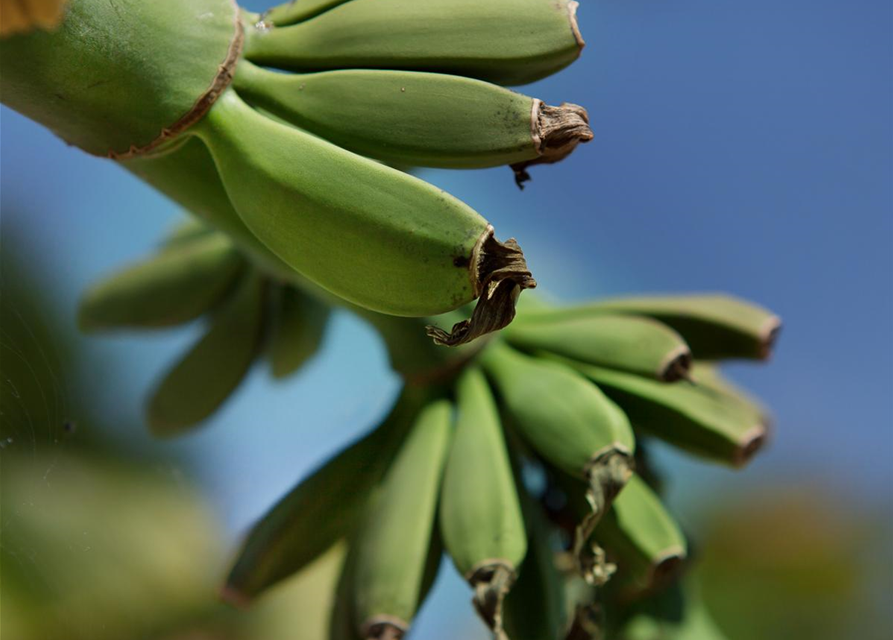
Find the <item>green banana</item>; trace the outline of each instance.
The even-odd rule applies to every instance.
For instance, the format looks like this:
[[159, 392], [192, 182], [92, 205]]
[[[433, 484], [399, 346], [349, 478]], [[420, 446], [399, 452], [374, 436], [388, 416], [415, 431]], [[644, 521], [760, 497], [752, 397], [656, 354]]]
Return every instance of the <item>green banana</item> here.
[[283, 4], [269, 9], [260, 16], [260, 20], [263, 24], [263, 29], [272, 26], [285, 26], [304, 21], [328, 10], [349, 0], [289, 0]]
[[663, 506], [659, 498], [638, 475], [634, 475], [615, 501], [595, 532], [596, 539], [617, 562], [618, 572], [614, 580], [622, 583], [624, 592], [635, 594], [662, 587], [677, 574], [687, 554], [687, 543], [679, 527]]
[[416, 0], [353, 0], [297, 25], [267, 29], [247, 29], [244, 56], [257, 64], [298, 71], [316, 71], [343, 68], [372, 68], [429, 71], [472, 77], [506, 85], [526, 84], [555, 73], [577, 59], [584, 44], [576, 23], [575, 14], [578, 3], [566, 0], [445, 0], [423, 2]]
[[408, 629], [418, 607], [432, 535], [436, 535], [434, 523], [442, 472], [448, 452], [452, 428], [452, 406], [447, 400], [435, 400], [422, 409], [382, 483], [375, 507], [364, 524], [364, 532], [359, 544], [353, 597], [354, 609], [362, 636], [368, 639], [400, 638]]
[[193, 241], [213, 233], [213, 229], [202, 221], [190, 216], [175, 226], [166, 236], [161, 244], [161, 250], [175, 249], [191, 244]]
[[445, 545], [459, 573], [467, 579], [475, 591], [473, 602], [477, 611], [497, 638], [502, 638], [502, 604], [514, 581], [519, 567], [527, 551], [527, 542], [521, 508], [496, 404], [486, 379], [477, 367], [469, 367], [461, 375], [456, 386], [457, 410], [456, 430], [444, 474], [439, 515], [440, 526]]
[[552, 317], [539, 321], [524, 318], [506, 329], [503, 336], [512, 346], [526, 351], [543, 350], [592, 364], [621, 370], [664, 381], [674, 381], [687, 377], [692, 360], [688, 346], [679, 334], [658, 322], [647, 318], [625, 315], [604, 314], [590, 317]]
[[300, 570], [338, 541], [350, 535], [362, 518], [373, 489], [380, 480], [425, 397], [425, 391], [407, 386], [387, 417], [370, 433], [347, 447], [300, 482], [269, 511], [251, 530], [228, 577], [222, 592], [225, 599], [234, 603], [248, 602], [262, 591]]
[[140, 157], [118, 162], [125, 168], [188, 210], [192, 214], [212, 228], [225, 234], [257, 264], [271, 274], [284, 279], [293, 274], [294, 270], [279, 259], [248, 229], [233, 207], [218, 173], [214, 160], [204, 143], [196, 137], [187, 137], [164, 152], [145, 157]]
[[213, 318], [210, 328], [198, 343], [166, 375], [154, 392], [148, 404], [147, 415], [150, 428], [156, 435], [166, 436], [176, 435], [207, 418], [229, 397], [248, 371], [260, 346], [264, 322], [264, 295], [266, 284], [263, 278], [250, 271], [243, 276], [234, 294]]
[[505, 600], [504, 611], [505, 634], [512, 640], [557, 640], [566, 624], [564, 578], [557, 567], [553, 533], [540, 508], [525, 494], [523, 500], [524, 516], [530, 541], [530, 550], [521, 566], [518, 579]]
[[240, 96], [250, 103], [353, 152], [396, 165], [453, 168], [479, 168], [524, 163], [566, 156], [581, 142], [587, 142], [593, 138], [585, 109], [576, 105], [549, 106], [540, 101], [482, 81], [452, 75], [407, 71], [354, 69], [305, 74], [283, 74], [262, 69], [244, 61], [237, 69], [234, 85]]
[[226, 236], [217, 235], [197, 239], [185, 246], [173, 247], [126, 269], [91, 287], [81, 300], [78, 312], [79, 327], [85, 332], [117, 328], [154, 328], [178, 325], [198, 318], [225, 297], [245, 268], [245, 262]]
[[743, 466], [764, 444], [767, 434], [767, 426], [750, 410], [732, 399], [726, 394], [696, 383], [679, 383], [670, 385], [621, 372], [562, 359], [603, 388], [604, 392], [622, 407], [634, 425], [674, 445], [701, 456], [737, 466]]
[[538, 454], [565, 472], [587, 481], [590, 512], [575, 532], [574, 551], [581, 573], [588, 581], [595, 581], [598, 561], [586, 544], [599, 520], [631, 475], [631, 460], [635, 446], [632, 430], [625, 414], [594, 385], [567, 365], [526, 356], [501, 343], [495, 342], [480, 355], [482, 364], [499, 391], [501, 402], [516, 429]]
[[724, 377], [720, 371], [719, 367], [712, 363], [696, 362], [692, 369], [692, 379], [695, 383], [719, 394], [727, 401], [735, 404], [750, 415], [754, 421], [763, 424], [767, 429], [771, 429], [773, 418], [770, 411], [758, 400], [754, 398], [746, 391], [742, 389]]
[[296, 371], [310, 358], [316, 353], [322, 340], [330, 314], [330, 308], [318, 301], [290, 286], [281, 286], [278, 292], [272, 330], [267, 351], [272, 373], [275, 378], [284, 378]]
[[507, 325], [514, 316], [514, 304], [520, 289], [536, 286], [516, 242], [496, 242], [492, 227], [472, 209], [421, 180], [353, 154], [303, 132], [260, 115], [239, 99], [233, 91], [227, 91], [196, 128], [211, 150], [232, 203], [252, 232], [282, 259], [307, 278], [335, 294], [368, 309], [392, 315], [420, 316], [441, 314], [480, 297], [471, 320], [454, 326], [452, 334], [441, 332], [433, 335], [439, 342], [455, 346]]
[[602, 313], [618, 313], [642, 315], [656, 319], [679, 332], [689, 345], [695, 358], [701, 360], [736, 358], [765, 360], [769, 358], [781, 327], [781, 319], [769, 311], [752, 303], [725, 294], [689, 294], [668, 296], [641, 296], [601, 300], [590, 304], [547, 310], [535, 310], [526, 317], [533, 319], [554, 316], [565, 318], [596, 315]]
[[726, 636], [713, 621], [705, 605], [692, 585], [683, 585], [676, 583], [666, 590], [637, 605], [618, 634], [619, 640], [725, 640]]

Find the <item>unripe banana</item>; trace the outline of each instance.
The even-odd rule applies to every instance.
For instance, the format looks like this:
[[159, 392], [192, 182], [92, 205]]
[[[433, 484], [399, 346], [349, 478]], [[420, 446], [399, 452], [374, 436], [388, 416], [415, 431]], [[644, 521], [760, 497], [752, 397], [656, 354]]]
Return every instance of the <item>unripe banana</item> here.
[[188, 137], [163, 153], [120, 161], [121, 165], [172, 199], [215, 230], [225, 234], [242, 250], [250, 256], [251, 261], [261, 266], [268, 273], [284, 279], [295, 271], [283, 262], [264, 245], [246, 226], [233, 206], [218, 173], [214, 160], [204, 143], [196, 137]]
[[330, 314], [329, 307], [289, 286], [281, 286], [276, 297], [273, 324], [267, 353], [273, 376], [277, 378], [287, 377], [296, 371], [317, 352], [322, 340]]
[[349, 0], [287, 0], [286, 2], [270, 9], [262, 14], [261, 21], [265, 26], [285, 26], [304, 21], [328, 10]]
[[629, 618], [617, 635], [618, 640], [726, 640], [727, 636], [715, 624], [700, 596], [692, 584], [681, 585], [677, 583], [669, 588], [634, 606]]
[[772, 426], [773, 418], [769, 409], [747, 392], [724, 377], [720, 371], [719, 367], [712, 363], [696, 362], [692, 369], [692, 378], [695, 383], [719, 394], [726, 400], [739, 406], [743, 411], [748, 413], [755, 422], [762, 424], [769, 430]]
[[631, 460], [635, 446], [632, 430], [625, 414], [594, 385], [568, 366], [524, 355], [501, 343], [493, 342], [481, 356], [481, 362], [498, 389], [502, 405], [519, 433], [540, 456], [567, 473], [588, 482], [587, 499], [592, 510], [580, 524], [575, 534], [574, 551], [581, 572], [587, 580], [594, 581], [597, 561], [586, 544], [593, 530], [614, 498], [631, 475]]
[[709, 360], [731, 358], [768, 359], [781, 327], [781, 319], [769, 311], [752, 303], [725, 294], [691, 294], [667, 296], [642, 296], [601, 300], [590, 304], [547, 310], [534, 310], [528, 317], [587, 317], [602, 313], [622, 313], [648, 316], [666, 324], [680, 333], [688, 344], [694, 357], [699, 360]]
[[248, 371], [259, 349], [264, 323], [264, 294], [266, 283], [258, 273], [250, 272], [242, 276], [234, 294], [213, 318], [210, 328], [197, 344], [166, 375], [151, 397], [146, 411], [150, 429], [157, 435], [166, 436], [176, 435], [209, 417], [232, 393]]
[[232, 288], [246, 268], [245, 262], [227, 237], [220, 233], [195, 240], [187, 245], [171, 248], [132, 266], [91, 287], [81, 300], [78, 315], [79, 326], [84, 332], [118, 328], [152, 328], [174, 326], [196, 319], [218, 303]]
[[535, 286], [517, 242], [496, 242], [491, 225], [469, 207], [419, 179], [351, 153], [308, 134], [260, 115], [228, 90], [197, 127], [215, 159], [228, 194], [243, 221], [262, 242], [299, 273], [338, 296], [366, 308], [391, 315], [424, 316], [446, 312], [481, 297], [470, 321], [454, 327], [452, 334], [436, 333], [436, 340], [454, 346], [507, 325], [514, 316], [514, 301], [521, 289]]
[[530, 541], [530, 548], [520, 570], [518, 579], [505, 600], [504, 613], [506, 635], [513, 640], [545, 640], [558, 639], [565, 624], [565, 596], [564, 579], [556, 564], [556, 548], [553, 531], [538, 505], [533, 502], [528, 495], [524, 493], [522, 500], [527, 531]]
[[364, 516], [373, 489], [377, 485], [426, 396], [422, 389], [406, 387], [387, 417], [370, 433], [344, 449], [301, 481], [270, 510], [251, 530], [228, 577], [222, 593], [225, 599], [234, 603], [248, 602], [265, 589], [300, 570], [340, 540], [350, 535]]
[[463, 372], [456, 386], [457, 416], [456, 429], [444, 475], [439, 515], [440, 527], [446, 547], [459, 573], [467, 579], [475, 591], [473, 602], [477, 611], [497, 638], [504, 638], [502, 627], [502, 604], [514, 581], [519, 567], [528, 549], [523, 516], [496, 404], [486, 378], [478, 368], [472, 366]]
[[304, 22], [292, 26], [247, 30], [245, 57], [255, 63], [297, 71], [316, 71], [343, 68], [370, 68], [430, 71], [472, 77], [506, 85], [526, 84], [555, 73], [577, 59], [584, 44], [574, 18], [578, 2], [563, 0], [440, 0], [435, 2], [414, 0], [352, 0]]
[[621, 370], [664, 381], [674, 381], [687, 377], [692, 360], [688, 346], [679, 334], [658, 322], [647, 318], [625, 315], [604, 314], [589, 317], [573, 316], [569, 317], [553, 316], [538, 320], [534, 313], [531, 319], [526, 316], [505, 330], [504, 337], [512, 346], [528, 351], [543, 350], [587, 363]]
[[421, 411], [383, 481], [374, 510], [364, 524], [364, 533], [359, 542], [353, 602], [356, 619], [363, 638], [380, 640], [393, 638], [399, 640], [408, 629], [418, 607], [432, 536], [442, 472], [449, 448], [452, 428], [452, 406], [447, 400], [432, 401]]
[[685, 382], [670, 385], [621, 372], [564, 360], [600, 386], [605, 393], [621, 406], [635, 426], [679, 447], [701, 456], [736, 466], [743, 466], [763, 445], [767, 436], [767, 425], [750, 410], [722, 393], [703, 385]]
[[237, 92], [248, 102], [353, 152], [396, 165], [453, 168], [479, 168], [531, 162], [543, 158], [565, 157], [579, 143], [593, 139], [585, 109], [576, 105], [548, 106], [540, 101], [489, 83], [453, 75], [407, 71], [351, 69], [307, 74], [284, 74], [265, 70], [246, 62], [239, 64], [234, 82]]
[[207, 224], [191, 216], [175, 226], [166, 236], [161, 244], [161, 248], [165, 250], [178, 248], [189, 245], [194, 241], [211, 234], [215, 231]]
[[676, 576], [687, 553], [687, 543], [678, 525], [664, 507], [659, 498], [638, 475], [634, 475], [615, 501], [595, 532], [596, 539], [616, 561], [619, 570], [613, 580], [622, 583], [621, 589], [628, 594], [637, 594], [665, 586], [669, 580]]

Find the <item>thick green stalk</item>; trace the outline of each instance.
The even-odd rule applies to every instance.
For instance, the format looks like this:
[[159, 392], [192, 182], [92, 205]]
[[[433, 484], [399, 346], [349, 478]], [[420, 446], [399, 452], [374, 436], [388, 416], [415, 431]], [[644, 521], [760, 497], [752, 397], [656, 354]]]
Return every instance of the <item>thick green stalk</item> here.
[[128, 3], [126, 10], [106, 0], [72, 0], [60, 28], [50, 32], [37, 31], [0, 40], [2, 103], [49, 128], [66, 141], [98, 156], [123, 157], [154, 150], [198, 121], [229, 82], [242, 46], [242, 26], [233, 0], [158, 0]]

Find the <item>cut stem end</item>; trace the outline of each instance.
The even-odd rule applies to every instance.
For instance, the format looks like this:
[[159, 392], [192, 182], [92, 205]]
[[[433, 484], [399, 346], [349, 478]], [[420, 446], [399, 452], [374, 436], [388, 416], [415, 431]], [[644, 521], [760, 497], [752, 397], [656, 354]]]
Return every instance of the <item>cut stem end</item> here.
[[434, 326], [426, 326], [426, 333], [438, 345], [454, 347], [464, 344], [484, 335], [504, 328], [514, 319], [516, 303], [522, 290], [536, 287], [536, 282], [528, 268], [522, 251], [513, 237], [504, 243], [497, 241], [492, 226], [488, 226], [478, 241], [472, 253], [472, 282], [478, 302], [470, 319], [454, 324], [450, 332]]
[[572, 551], [577, 563], [579, 573], [587, 583], [594, 585], [604, 585], [617, 568], [613, 564], [607, 563], [604, 552], [597, 544], [589, 543], [593, 532], [615, 497], [631, 478], [633, 463], [630, 452], [615, 447], [593, 457], [586, 470], [586, 475], [589, 485], [586, 495], [591, 511], [575, 529]]
[[473, 570], [468, 580], [475, 592], [472, 602], [478, 614], [493, 633], [494, 640], [508, 640], [503, 628], [503, 602], [516, 578], [516, 572], [512, 566], [505, 561], [497, 560], [479, 566]]
[[594, 136], [589, 124], [588, 112], [579, 105], [564, 102], [559, 106], [550, 106], [534, 99], [531, 116], [531, 135], [539, 157], [511, 165], [517, 186], [523, 190], [524, 183], [531, 179], [527, 169], [531, 166], [539, 164], [551, 164], [566, 158], [579, 144], [591, 141]]

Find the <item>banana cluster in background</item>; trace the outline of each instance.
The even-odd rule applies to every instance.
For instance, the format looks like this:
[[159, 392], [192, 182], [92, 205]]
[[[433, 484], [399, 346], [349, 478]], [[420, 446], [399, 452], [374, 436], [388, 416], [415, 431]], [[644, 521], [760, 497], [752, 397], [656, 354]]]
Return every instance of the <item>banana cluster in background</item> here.
[[[721, 294], [619, 298], [563, 307], [528, 298], [516, 322], [448, 364], [431, 361], [439, 374], [410, 379], [387, 419], [300, 482], [250, 532], [221, 593], [231, 603], [246, 604], [268, 588], [305, 569], [338, 544], [347, 548], [332, 599], [329, 638], [402, 638], [435, 579], [444, 551], [473, 588], [475, 608], [497, 638], [523, 639], [618, 637], [640, 638], [687, 637], [697, 628], [702, 638], [721, 638], [695, 597], [679, 581], [688, 557], [686, 538], [659, 499], [659, 485], [637, 439], [659, 438], [700, 457], [737, 468], [747, 463], [766, 440], [770, 419], [764, 407], [722, 377], [715, 363], [721, 359], [768, 359], [781, 324], [777, 316], [759, 307]], [[91, 288], [80, 309], [81, 327], [90, 330], [157, 328], [208, 317], [208, 331], [162, 381], [149, 402], [149, 423], [156, 433], [170, 435], [199, 424], [225, 401], [257, 358], [265, 357], [277, 378], [293, 373], [316, 351], [329, 315], [329, 306], [252, 266], [223, 234], [190, 222], [171, 234], [152, 257]], [[538, 473], [546, 482], [524, 481]]]

